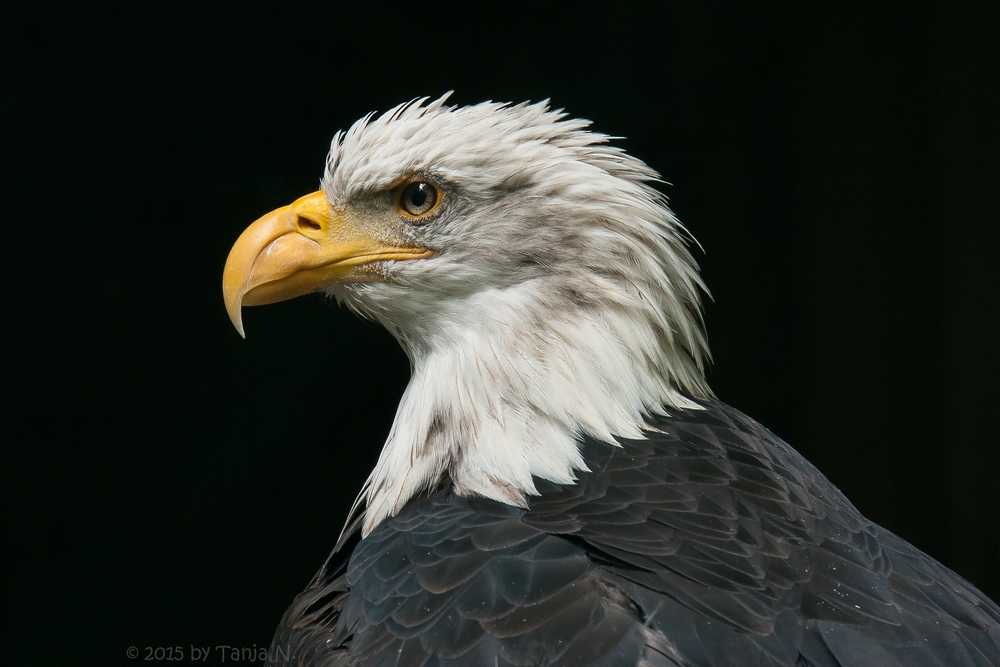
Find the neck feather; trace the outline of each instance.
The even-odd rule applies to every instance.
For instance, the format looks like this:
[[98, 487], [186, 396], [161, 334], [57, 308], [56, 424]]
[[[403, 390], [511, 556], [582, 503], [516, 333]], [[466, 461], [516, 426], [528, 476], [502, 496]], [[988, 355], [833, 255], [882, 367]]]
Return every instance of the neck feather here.
[[646, 416], [672, 408], [698, 408], [690, 399], [710, 396], [700, 367], [664, 327], [664, 320], [638, 295], [619, 294], [616, 299], [583, 307], [579, 304], [558, 306], [559, 295], [531, 283], [504, 290], [487, 290], [453, 304], [433, 319], [448, 326], [399, 337], [411, 358], [414, 370], [383, 451], [359, 498], [368, 504], [362, 528], [365, 536], [387, 516], [395, 515], [410, 499], [449, 478], [458, 495], [484, 497], [517, 506], [526, 506], [528, 496], [537, 495], [533, 476], [563, 484], [575, 482], [575, 471], [588, 469], [578, 450], [578, 438], [585, 433], [614, 445], [616, 437], [641, 438]]

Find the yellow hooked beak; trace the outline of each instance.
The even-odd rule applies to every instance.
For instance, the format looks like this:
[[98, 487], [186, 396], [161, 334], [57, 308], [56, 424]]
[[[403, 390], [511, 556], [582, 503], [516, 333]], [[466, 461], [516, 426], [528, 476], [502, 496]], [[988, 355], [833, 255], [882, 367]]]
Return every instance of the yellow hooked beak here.
[[370, 222], [331, 208], [323, 193], [319, 191], [303, 197], [258, 219], [241, 234], [229, 254], [223, 274], [223, 290], [227, 312], [240, 335], [245, 337], [240, 307], [274, 303], [319, 290], [332, 283], [348, 280], [384, 280], [371, 264], [382, 261], [416, 259], [430, 256], [432, 251], [394, 244], [378, 237], [386, 234]]

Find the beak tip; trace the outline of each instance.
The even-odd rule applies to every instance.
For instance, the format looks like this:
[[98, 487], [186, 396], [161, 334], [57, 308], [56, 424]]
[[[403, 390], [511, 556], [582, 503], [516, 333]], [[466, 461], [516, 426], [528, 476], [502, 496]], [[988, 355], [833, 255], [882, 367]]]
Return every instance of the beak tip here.
[[231, 317], [231, 321], [240, 336], [244, 339], [246, 338], [245, 331], [242, 319], [241, 309], [238, 307], [235, 313], [230, 313]]
[[242, 338], [246, 338], [244, 327], [242, 320], [242, 293], [237, 292], [235, 298], [232, 298], [233, 295], [228, 290], [224, 290], [226, 309], [232, 324]]

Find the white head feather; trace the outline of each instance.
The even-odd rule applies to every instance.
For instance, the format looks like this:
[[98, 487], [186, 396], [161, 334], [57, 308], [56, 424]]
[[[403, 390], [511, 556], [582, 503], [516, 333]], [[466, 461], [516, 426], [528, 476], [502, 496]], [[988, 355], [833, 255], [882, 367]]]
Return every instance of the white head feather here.
[[589, 123], [549, 109], [547, 103], [510, 105], [487, 103], [461, 108], [444, 106], [446, 96], [428, 104], [426, 98], [398, 107], [376, 119], [370, 115], [334, 137], [322, 185], [332, 206], [359, 205], [413, 173], [437, 184], [442, 190], [441, 210], [430, 223], [411, 228], [412, 243], [435, 251], [431, 258], [386, 264], [387, 283], [341, 283], [328, 289], [341, 303], [389, 328], [409, 356], [413, 372], [382, 454], [359, 499], [367, 501], [364, 534], [419, 493], [449, 478], [457, 494], [477, 495], [521, 506], [536, 492], [532, 477], [570, 484], [586, 465], [578, 451], [578, 437], [585, 433], [614, 444], [614, 436], [639, 438], [647, 416], [669, 408], [696, 408], [690, 399], [711, 396], [703, 374], [708, 352], [701, 315], [700, 292], [705, 290], [687, 245], [689, 236], [668, 208], [664, 197], [649, 185], [658, 175], [642, 162], [607, 144], [609, 136], [587, 131]]

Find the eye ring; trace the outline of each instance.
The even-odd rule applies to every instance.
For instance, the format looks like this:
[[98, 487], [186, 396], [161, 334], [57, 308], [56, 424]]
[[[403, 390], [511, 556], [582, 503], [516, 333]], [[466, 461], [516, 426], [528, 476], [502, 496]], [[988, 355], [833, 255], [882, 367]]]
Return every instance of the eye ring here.
[[397, 207], [405, 216], [415, 219], [424, 218], [436, 210], [441, 200], [440, 192], [434, 184], [426, 181], [413, 181], [402, 187], [398, 196]]

